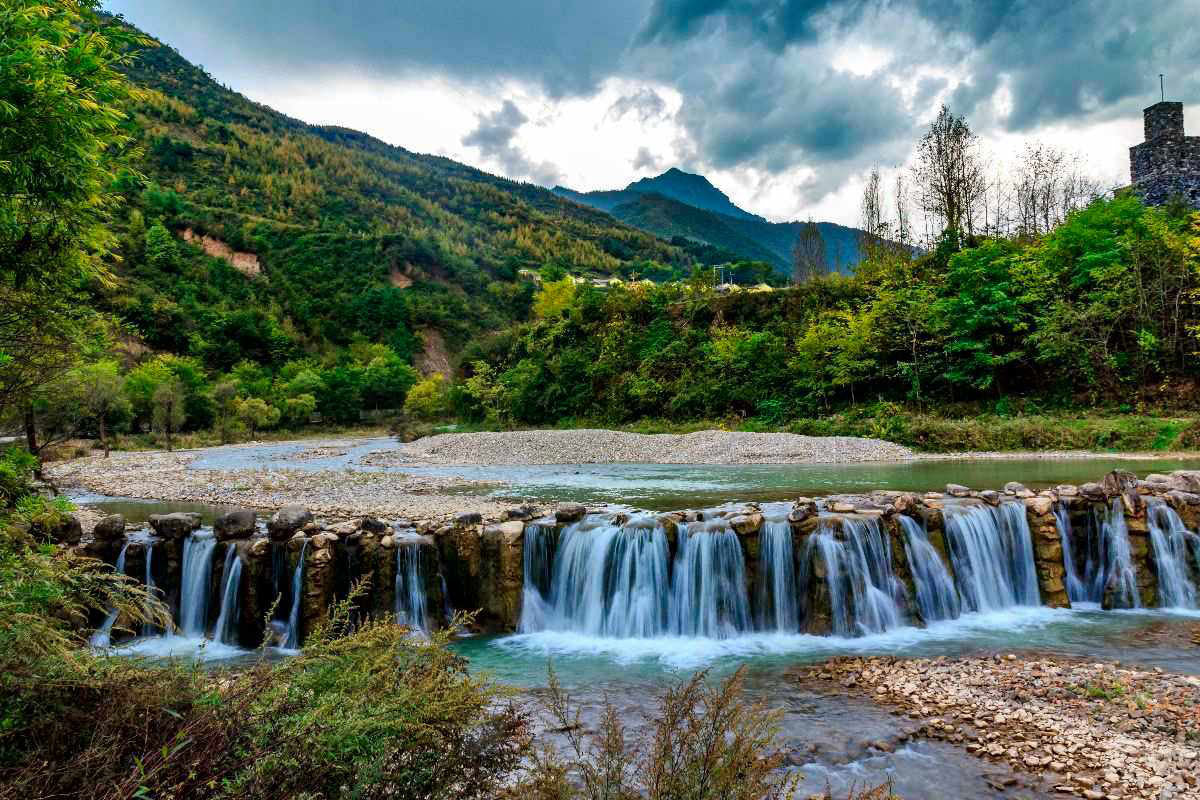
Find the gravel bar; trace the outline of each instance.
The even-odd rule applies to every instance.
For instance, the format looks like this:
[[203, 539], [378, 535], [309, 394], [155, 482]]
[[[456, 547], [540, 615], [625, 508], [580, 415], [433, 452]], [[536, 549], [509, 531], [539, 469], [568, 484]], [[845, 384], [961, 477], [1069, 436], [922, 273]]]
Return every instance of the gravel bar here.
[[[494, 465], [521, 465], [627, 463], [733, 465], [742, 464], [845, 463], [910, 460], [914, 455], [908, 448], [886, 441], [853, 437], [816, 437], [785, 433], [752, 433], [709, 430], [686, 434], [642, 434], [599, 429], [580, 429], [440, 434], [415, 441], [395, 453], [393, 464]], [[378, 457], [394, 456], [389, 452]]]

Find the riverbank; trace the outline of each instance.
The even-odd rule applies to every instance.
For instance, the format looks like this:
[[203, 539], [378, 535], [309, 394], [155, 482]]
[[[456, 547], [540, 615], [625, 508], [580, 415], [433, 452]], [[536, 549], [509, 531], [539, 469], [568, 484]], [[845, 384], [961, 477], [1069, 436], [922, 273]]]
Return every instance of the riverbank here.
[[908, 460], [914, 455], [908, 448], [878, 439], [842, 436], [815, 437], [784, 433], [765, 433], [707, 430], [683, 434], [647, 434], [588, 428], [568, 430], [551, 429], [498, 432], [447, 433], [423, 438], [367, 463], [391, 466], [414, 464], [460, 465], [464, 464], [521, 465], [617, 463], [730, 465], [745, 464], [824, 464]]
[[1005, 656], [947, 659], [846, 658], [796, 670], [795, 677], [828, 681], [852, 694], [867, 696], [918, 721], [919, 734], [964, 746], [970, 753], [1045, 777], [1056, 790], [1092, 800], [1107, 798], [1200, 798], [1200, 678], [1122, 666], [1115, 663], [1091, 663], [1052, 657]]
[[[92, 456], [54, 464], [45, 469], [47, 477], [57, 486], [85, 490], [106, 496], [250, 508], [269, 512], [289, 505], [301, 505], [321, 516], [337, 519], [365, 516], [447, 521], [460, 514], [476, 512], [496, 518], [517, 502], [486, 496], [488, 485], [452, 476], [414, 475], [395, 472], [371, 472], [343, 469], [215, 469], [195, 468], [191, 466], [206, 450], [167, 453], [162, 451], [115, 452], [108, 458]], [[331, 449], [344, 452], [342, 447], [323, 441], [313, 446], [317, 453]]]

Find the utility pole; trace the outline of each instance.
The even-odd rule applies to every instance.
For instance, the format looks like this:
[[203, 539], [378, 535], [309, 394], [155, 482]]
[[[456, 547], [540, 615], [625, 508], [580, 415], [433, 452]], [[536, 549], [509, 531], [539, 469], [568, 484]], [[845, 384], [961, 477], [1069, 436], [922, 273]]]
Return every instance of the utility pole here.
[[1165, 102], [1165, 92], [1164, 75], [1160, 72], [1160, 92], [1162, 101]]

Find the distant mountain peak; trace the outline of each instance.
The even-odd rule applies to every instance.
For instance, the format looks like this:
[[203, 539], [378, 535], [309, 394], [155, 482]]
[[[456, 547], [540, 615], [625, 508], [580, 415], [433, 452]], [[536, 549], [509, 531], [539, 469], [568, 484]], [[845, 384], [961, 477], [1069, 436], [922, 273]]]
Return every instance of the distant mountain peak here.
[[736, 206], [725, 193], [716, 187], [704, 176], [684, 171], [676, 167], [672, 167], [658, 176], [643, 178], [629, 184], [624, 191], [642, 193], [657, 193], [695, 207], [743, 219], [761, 219], [756, 215], [752, 214]]

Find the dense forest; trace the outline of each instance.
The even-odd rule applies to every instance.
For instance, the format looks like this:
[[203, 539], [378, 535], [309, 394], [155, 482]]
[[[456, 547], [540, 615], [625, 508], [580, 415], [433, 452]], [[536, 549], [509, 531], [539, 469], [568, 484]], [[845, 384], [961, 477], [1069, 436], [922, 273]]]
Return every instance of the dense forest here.
[[865, 406], [870, 424], [853, 427], [854, 432], [913, 441], [900, 408], [971, 414], [988, 411], [1002, 415], [1109, 406], [1123, 413], [1152, 409], [1195, 410], [1197, 351], [1200, 347], [1200, 216], [1185, 207], [1147, 208], [1133, 195], [1095, 199], [1044, 235], [996, 237], [975, 235], [965, 248], [952, 231], [923, 256], [880, 242], [851, 278], [832, 275], [781, 291], [717, 295], [704, 283], [575, 290], [535, 320], [470, 347], [477, 413], [504, 423], [551, 424], [570, 418], [620, 424], [649, 418], [677, 422], [734, 418], [763, 426], [829, 432], [814, 419]]

